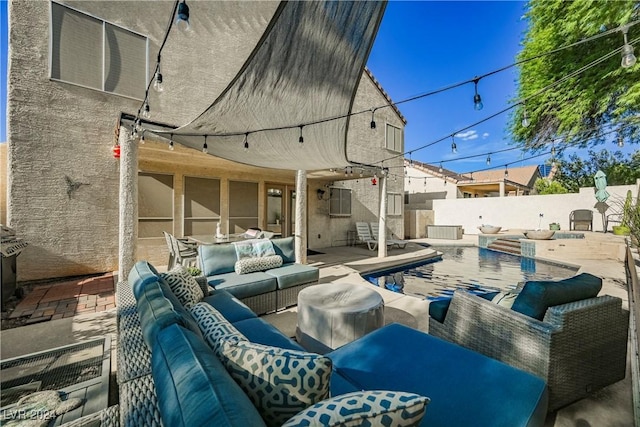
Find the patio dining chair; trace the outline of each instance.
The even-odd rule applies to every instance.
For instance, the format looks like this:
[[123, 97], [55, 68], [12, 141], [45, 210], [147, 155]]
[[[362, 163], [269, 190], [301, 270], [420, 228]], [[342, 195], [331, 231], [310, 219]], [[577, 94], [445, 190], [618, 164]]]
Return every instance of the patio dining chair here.
[[593, 211], [588, 209], [579, 209], [571, 212], [569, 222], [570, 226], [569, 229], [572, 230], [593, 231]]
[[[396, 246], [401, 249], [405, 248], [408, 242], [404, 240], [399, 239], [387, 238], [386, 241], [388, 246], [392, 246], [390, 247]], [[379, 235], [379, 224], [375, 222], [371, 222], [370, 225], [371, 227], [372, 237], [377, 240]]]
[[165, 232], [165, 238], [168, 234], [171, 244], [173, 258], [172, 260], [170, 254], [170, 262], [167, 268], [170, 270], [177, 265], [190, 266], [195, 266], [197, 263], [197, 244], [190, 242], [185, 239], [178, 239], [174, 236]]

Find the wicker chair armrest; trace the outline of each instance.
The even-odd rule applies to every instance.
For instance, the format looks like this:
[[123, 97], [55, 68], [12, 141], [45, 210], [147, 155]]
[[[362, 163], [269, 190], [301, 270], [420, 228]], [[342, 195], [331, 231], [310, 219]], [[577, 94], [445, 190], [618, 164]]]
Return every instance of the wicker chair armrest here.
[[561, 305], [550, 307], [545, 314], [544, 322], [556, 325], [562, 329], [569, 329], [577, 327], [583, 328], [589, 323], [589, 319], [596, 319], [600, 322], [604, 319], [614, 316], [625, 316], [622, 307], [622, 299], [608, 295], [604, 295], [598, 297], [581, 300]]
[[202, 275], [198, 276], [194, 276], [194, 277], [198, 283], [198, 284], [203, 292], [204, 296], [205, 297], [209, 296], [212, 290], [208, 283], [206, 276]]

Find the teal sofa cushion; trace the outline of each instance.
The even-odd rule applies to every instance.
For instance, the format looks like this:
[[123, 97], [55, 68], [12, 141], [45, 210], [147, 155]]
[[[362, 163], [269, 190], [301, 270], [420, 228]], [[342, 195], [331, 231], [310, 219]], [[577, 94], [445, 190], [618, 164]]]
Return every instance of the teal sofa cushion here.
[[466, 426], [483, 427], [544, 426], [548, 402], [548, 392], [545, 382], [540, 378], [465, 348], [400, 324], [391, 324], [370, 333], [327, 354], [334, 364], [333, 371], [340, 376], [331, 378], [331, 395], [335, 396], [355, 391], [378, 390], [393, 390], [419, 394], [431, 399], [421, 426]]
[[209, 284], [217, 290], [225, 290], [240, 299], [275, 291], [277, 287], [277, 283], [276, 278], [263, 272], [256, 272], [239, 275], [234, 272], [219, 274], [207, 278]]
[[513, 303], [512, 310], [539, 320], [543, 320], [546, 312], [549, 307], [560, 305], [584, 299], [596, 297], [602, 288], [602, 279], [587, 273], [583, 273], [563, 280], [557, 281], [530, 281], [526, 282], [520, 293]]
[[151, 282], [159, 280], [160, 275], [154, 267], [146, 261], [138, 261], [131, 270], [128, 276], [128, 283], [132, 288], [134, 296], [137, 298], [142, 288]]
[[192, 317], [184, 308], [170, 290], [167, 285], [163, 285], [160, 281], [149, 282], [146, 286], [141, 286], [136, 305], [138, 310], [143, 338], [148, 347], [151, 349], [156, 339], [157, 334], [163, 329], [172, 324], [179, 324], [191, 330], [198, 335], [201, 335], [197, 324]]
[[272, 325], [261, 318], [253, 318], [251, 319], [247, 319], [233, 323], [233, 326], [250, 341], [255, 343], [277, 347], [286, 349], [303, 351], [305, 349], [285, 335]]
[[292, 235], [291, 237], [271, 239], [275, 253], [281, 256], [284, 264], [291, 263], [295, 263], [295, 247], [294, 238]]
[[251, 426], [265, 426], [264, 422], [250, 400], [232, 378], [210, 348], [199, 338], [190, 331], [184, 329], [177, 325], [171, 325], [159, 333], [152, 351], [152, 375], [154, 380], [160, 414], [164, 425], [173, 427], [214, 426], [244, 427]]
[[233, 272], [237, 257], [234, 245], [232, 244], [219, 244], [217, 245], [202, 245], [198, 246], [198, 251], [200, 263], [200, 268], [204, 276], [209, 276], [226, 273]]
[[269, 275], [274, 276], [277, 280], [277, 289], [285, 289], [309, 283], [314, 283], [318, 281], [319, 277], [319, 269], [316, 267], [300, 264], [290, 264], [286, 264], [278, 268], [266, 270], [265, 273]]
[[210, 295], [204, 298], [203, 301], [209, 304], [223, 315], [229, 322], [234, 323], [238, 321], [258, 317], [248, 306], [228, 292], [223, 290], [216, 290]]
[[[429, 307], [429, 313], [430, 319], [433, 319], [443, 324], [451, 302], [451, 298], [445, 298], [443, 299], [430, 302]], [[478, 294], [482, 298], [491, 301], [499, 292], [491, 292], [484, 294]]]

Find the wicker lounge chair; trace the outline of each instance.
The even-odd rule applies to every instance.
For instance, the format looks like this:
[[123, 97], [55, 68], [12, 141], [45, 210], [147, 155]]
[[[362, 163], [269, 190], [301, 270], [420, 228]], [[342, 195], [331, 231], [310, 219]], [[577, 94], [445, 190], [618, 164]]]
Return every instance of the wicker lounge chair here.
[[[401, 249], [405, 248], [408, 242], [404, 240], [399, 239], [387, 238], [386, 243], [387, 241], [387, 245], [392, 247], [396, 246]], [[377, 240], [378, 239], [379, 231], [379, 224], [374, 222], [370, 222], [372, 237]]]
[[429, 333], [544, 378], [550, 388], [549, 411], [554, 410], [580, 399], [592, 392], [625, 378], [629, 312], [621, 308], [621, 299], [606, 295], [594, 298], [590, 298], [548, 308], [542, 321], [533, 318], [509, 309], [465, 291], [456, 291], [442, 324], [430, 317]]

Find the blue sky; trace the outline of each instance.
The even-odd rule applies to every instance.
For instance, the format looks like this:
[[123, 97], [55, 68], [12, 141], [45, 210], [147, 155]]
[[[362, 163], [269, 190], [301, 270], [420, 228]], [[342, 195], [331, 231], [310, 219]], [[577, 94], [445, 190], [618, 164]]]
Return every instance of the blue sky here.
[[[438, 2], [434, 1], [390, 1], [388, 5], [368, 63], [370, 69], [395, 102], [459, 82], [465, 81], [514, 63], [527, 27], [524, 16], [526, 3], [511, 1], [488, 2], [484, 1], [463, 2], [459, 1]], [[410, 151], [451, 134], [507, 107], [516, 93], [517, 67], [480, 80], [478, 87], [485, 108], [476, 112], [473, 103], [474, 88], [471, 84], [398, 106], [408, 122], [405, 132], [405, 150]], [[505, 128], [510, 113], [506, 113], [461, 133], [455, 139], [459, 154], [451, 153], [451, 138], [412, 154], [413, 159], [429, 163], [443, 162], [445, 168], [461, 172], [486, 168], [486, 155], [464, 161], [447, 161], [462, 157], [508, 148], [510, 140]], [[520, 159], [520, 150], [491, 155], [493, 166]], [[545, 159], [537, 159], [527, 163], [541, 163]]]

